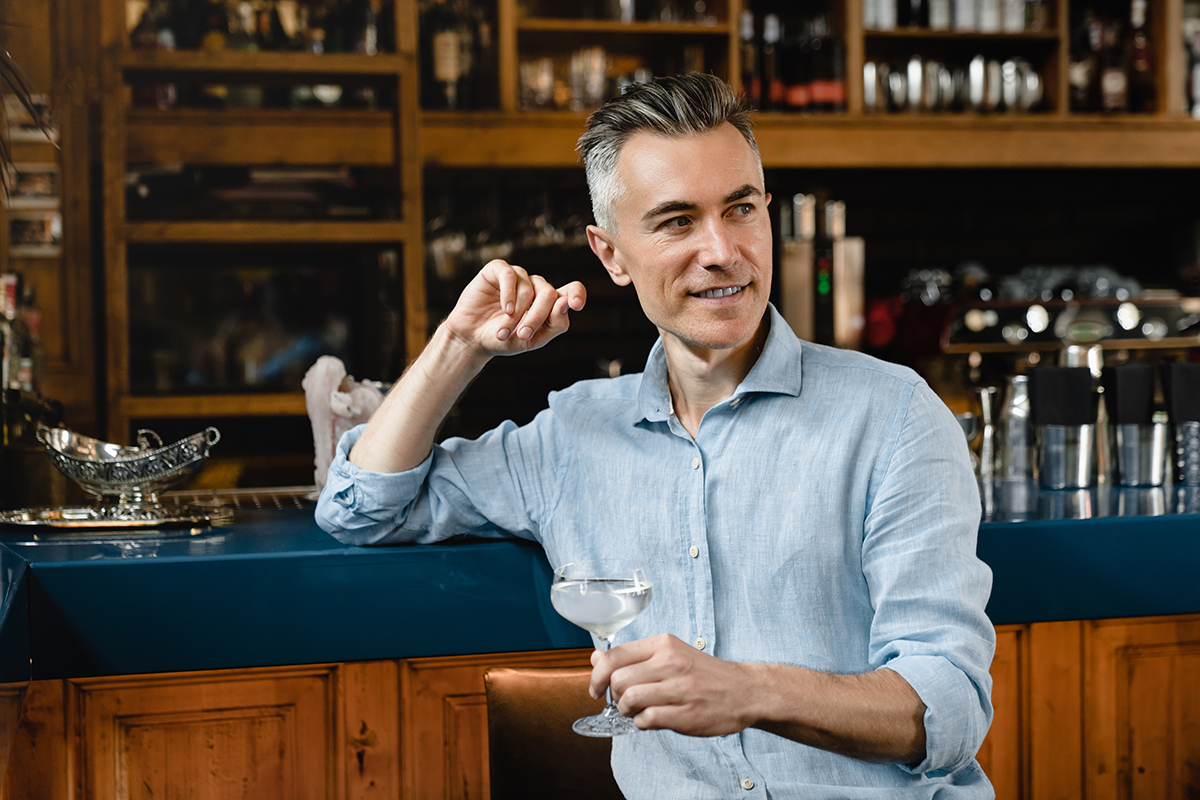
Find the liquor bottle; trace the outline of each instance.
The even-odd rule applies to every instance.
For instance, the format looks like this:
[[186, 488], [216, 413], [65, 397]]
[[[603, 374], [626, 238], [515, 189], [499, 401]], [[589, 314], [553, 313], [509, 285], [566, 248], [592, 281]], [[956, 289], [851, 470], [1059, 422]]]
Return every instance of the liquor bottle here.
[[472, 8], [472, 0], [453, 0], [453, 8], [458, 27], [458, 39], [460, 50], [459, 60], [458, 99], [458, 107], [466, 109], [478, 107], [478, 103], [476, 78], [479, 72], [478, 61], [476, 20]]
[[423, 95], [423, 106], [427, 108], [445, 108], [452, 109], [460, 107], [460, 81], [462, 77], [462, 45], [461, 26], [450, 0], [436, 0], [425, 13], [420, 23]]
[[841, 39], [832, 35], [827, 17], [820, 15], [813, 22], [814, 35], [810, 44], [812, 69], [811, 88], [811, 107], [813, 111], [824, 113], [837, 113], [845, 110], [845, 49]]
[[41, 335], [41, 314], [34, 303], [32, 291], [27, 287], [20, 311], [20, 316], [29, 332], [30, 350], [29, 362], [30, 366], [30, 391], [41, 393], [45, 391], [45, 378], [47, 357], [45, 347]]
[[327, 0], [324, 10], [324, 27], [326, 32], [325, 51], [329, 53], [337, 53], [348, 52], [351, 46], [348, 25], [348, 3], [341, 0]]
[[3, 332], [3, 343], [2, 366], [0, 366], [0, 380], [3, 384], [2, 388], [25, 389], [32, 392], [32, 340], [26, 323], [20, 314], [20, 276], [16, 273], [6, 273], [0, 276], [0, 317], [4, 318], [0, 325]]
[[951, 0], [928, 0], [928, 27], [932, 30], [950, 30], [952, 21], [952, 4]]
[[762, 85], [759, 71], [758, 54], [754, 13], [748, 8], [742, 11], [740, 17], [740, 47], [742, 88], [754, 108], [760, 108], [762, 104]]
[[808, 112], [812, 105], [816, 54], [812, 48], [815, 43], [819, 48], [819, 43], [814, 37], [811, 22], [793, 16], [784, 26], [784, 42], [780, 49], [780, 57], [783, 86], [783, 109], [790, 112]]
[[474, 108], [493, 108], [499, 106], [499, 88], [496, 78], [498, 71], [498, 46], [493, 22], [483, 4], [478, 2], [470, 5], [474, 47], [472, 60], [473, 70], [472, 81], [473, 85], [472, 94]]
[[1153, 113], [1157, 108], [1156, 73], [1156, 60], [1153, 46], [1146, 30], [1147, 0], [1132, 0], [1130, 20], [1130, 29], [1126, 47], [1126, 62], [1128, 69], [1128, 111], [1140, 113]]
[[1125, 61], [1126, 51], [1121, 45], [1121, 26], [1119, 22], [1110, 19], [1103, 27], [1103, 33], [1099, 77], [1100, 99], [1100, 110], [1107, 113], [1124, 112], [1128, 109], [1129, 74]]
[[898, 0], [897, 9], [897, 27], [913, 29], [922, 29], [928, 27], [928, 5], [926, 0]]
[[817, 234], [814, 244], [813, 294], [814, 306], [814, 342], [835, 346], [834, 306], [834, 252], [835, 242], [845, 237], [845, 205], [839, 201], [826, 201], [823, 205], [823, 224], [817, 226]]
[[782, 76], [780, 58], [780, 43], [782, 31], [779, 16], [773, 13], [765, 15], [763, 23], [762, 63], [762, 108], [776, 111], [782, 107], [784, 98], [784, 86]]
[[396, 42], [395, 37], [396, 31], [395, 0], [382, 0], [377, 15], [378, 48], [380, 52], [389, 53], [396, 53]]
[[[131, 33], [131, 46], [137, 49], [164, 50], [173, 51], [177, 45], [166, 4], [163, 0], [156, 0], [147, 7], [135, 28]], [[177, 98], [176, 86], [172, 83], [135, 83], [132, 88], [132, 102], [134, 106], [166, 109], [174, 106]]]
[[1098, 52], [1101, 42], [1102, 25], [1089, 8], [1081, 22], [1072, 33], [1068, 69], [1069, 99], [1069, 109], [1074, 112], [1086, 112], [1094, 110], [1093, 101], [1093, 87], [1097, 84]]
[[378, 51], [378, 36], [376, 11], [371, 0], [350, 0], [345, 11], [345, 16], [349, 51], [366, 55], [375, 55]]
[[[197, 19], [198, 46], [201, 50], [217, 52], [227, 48], [232, 25], [225, 7], [216, 0], [206, 0], [201, 3]], [[221, 83], [201, 84], [196, 94], [191, 100], [192, 104], [212, 108], [222, 108], [226, 105], [228, 94], [228, 85]]]

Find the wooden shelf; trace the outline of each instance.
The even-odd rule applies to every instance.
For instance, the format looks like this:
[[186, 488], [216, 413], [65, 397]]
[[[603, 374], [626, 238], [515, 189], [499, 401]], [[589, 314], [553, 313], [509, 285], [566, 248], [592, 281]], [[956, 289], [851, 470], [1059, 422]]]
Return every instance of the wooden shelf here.
[[[1194, 337], [1170, 337], [1156, 340], [1144, 339], [1109, 339], [1087, 343], [1099, 345], [1106, 350], [1155, 350], [1188, 349], [1200, 346], [1200, 336]], [[951, 344], [944, 346], [942, 351], [947, 354], [968, 354], [972, 352], [987, 353], [1005, 353], [1061, 350], [1063, 344], [1059, 341], [1041, 341], [1039, 342], [1025, 342], [1015, 345], [1004, 343], [981, 343], [975, 344], [965, 343]]]
[[284, 110], [231, 109], [222, 110], [178, 109], [166, 111], [132, 109], [127, 112], [126, 143], [127, 163], [172, 163], [222, 165], [278, 164], [282, 165], [349, 164], [360, 166], [392, 166], [396, 164], [397, 132], [394, 112], [387, 110], [344, 110], [340, 109]]
[[152, 71], [156, 73], [211, 72], [223, 73], [238, 72], [288, 74], [368, 75], [394, 75], [413, 66], [409, 60], [398, 55], [318, 54], [287, 52], [186, 51], [125, 50], [117, 58], [119, 67], [126, 71]]
[[[1007, 115], [942, 114], [822, 115], [813, 116], [761, 113], [756, 116], [756, 135], [766, 168], [865, 167], [1200, 167], [1200, 124], [1190, 118], [1141, 115], [1106, 116], [1051, 114]], [[580, 165], [574, 148], [587, 118], [582, 114], [546, 112], [515, 113], [477, 112], [464, 114], [432, 113], [423, 114], [423, 156], [425, 165], [455, 167], [575, 167]]]
[[527, 18], [519, 21], [516, 28], [520, 32], [533, 32], [607, 34], [681, 35], [690, 37], [699, 36], [729, 36], [729, 23], [721, 22], [714, 25], [707, 25], [700, 23], [640, 21], [625, 23], [615, 20], [595, 20], [540, 18]]
[[251, 393], [208, 395], [131, 395], [122, 397], [120, 401], [121, 412], [125, 418], [162, 418], [306, 415], [305, 394], [297, 392], [258, 394]]
[[301, 221], [274, 221], [232, 220], [190, 221], [139, 221], [125, 223], [126, 241], [138, 244], [216, 243], [228, 244], [251, 243], [333, 243], [406, 242], [413, 234], [413, 225], [399, 221], [347, 221], [325, 220]]
[[981, 42], [989, 41], [1006, 42], [1036, 41], [1057, 42], [1059, 38], [1059, 32], [1053, 28], [1040, 31], [1004, 32], [989, 33], [974, 31], [919, 29], [904, 28], [889, 30], [864, 30], [864, 37], [868, 40], [891, 40], [914, 41], [939, 40]]

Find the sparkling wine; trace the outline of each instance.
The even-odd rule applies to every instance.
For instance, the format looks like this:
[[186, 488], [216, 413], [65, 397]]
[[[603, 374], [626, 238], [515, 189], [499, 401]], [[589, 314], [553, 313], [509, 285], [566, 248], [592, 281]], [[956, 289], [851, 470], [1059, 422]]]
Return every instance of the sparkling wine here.
[[652, 585], [645, 581], [630, 579], [606, 579], [602, 580], [567, 580], [552, 585], [551, 598], [555, 610], [569, 621], [604, 638], [610, 637], [634, 619], [650, 602], [653, 592]]

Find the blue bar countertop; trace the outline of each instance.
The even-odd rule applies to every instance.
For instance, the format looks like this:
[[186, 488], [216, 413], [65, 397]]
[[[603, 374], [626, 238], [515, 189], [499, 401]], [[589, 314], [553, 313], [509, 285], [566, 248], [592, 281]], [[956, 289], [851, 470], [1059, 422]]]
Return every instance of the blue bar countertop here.
[[[240, 512], [231, 526], [134, 538], [114, 536], [84, 541], [54, 534], [34, 541], [29, 529], [0, 531], [0, 682], [242, 667], [588, 647], [589, 637], [554, 613], [549, 601], [551, 571], [539, 547], [523, 541], [454, 541], [443, 544], [364, 548], [342, 545], [317, 527], [309, 509]], [[995, 624], [1191, 613], [1200, 612], [1200, 504], [1195, 496], [1173, 493], [1121, 501], [1113, 496], [1040, 497], [1036, 489], [1008, 510], [985, 512], [977, 550], [994, 571], [994, 588], [987, 610]], [[1156, 516], [1115, 516], [1118, 511]]]

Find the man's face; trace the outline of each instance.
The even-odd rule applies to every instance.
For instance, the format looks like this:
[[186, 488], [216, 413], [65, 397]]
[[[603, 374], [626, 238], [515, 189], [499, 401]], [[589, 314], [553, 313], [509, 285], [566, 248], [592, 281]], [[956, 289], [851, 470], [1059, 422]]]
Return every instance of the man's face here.
[[763, 188], [758, 161], [744, 137], [730, 124], [693, 137], [669, 138], [646, 132], [636, 134], [622, 147], [616, 174], [624, 189], [615, 209], [619, 233], [615, 235], [592, 226], [588, 238], [615, 283], [622, 285], [633, 283], [644, 311], [663, 336], [695, 348], [728, 349], [748, 343], [758, 329], [766, 309], [771, 287], [772, 241], [767, 206], [770, 199]]

